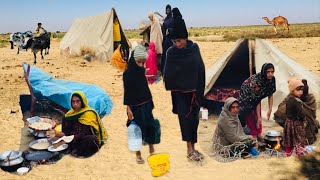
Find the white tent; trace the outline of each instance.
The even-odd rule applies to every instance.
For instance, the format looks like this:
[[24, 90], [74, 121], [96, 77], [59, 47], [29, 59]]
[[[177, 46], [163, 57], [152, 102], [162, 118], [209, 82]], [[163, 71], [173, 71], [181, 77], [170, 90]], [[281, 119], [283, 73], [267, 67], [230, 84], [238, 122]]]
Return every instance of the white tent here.
[[[314, 94], [318, 103], [320, 100], [320, 77], [312, 73], [307, 70], [276, 48], [268, 41], [261, 39], [256, 39], [253, 43], [243, 39], [239, 39], [233, 47], [206, 71], [206, 82], [205, 95], [208, 100], [212, 100], [210, 94], [214, 88], [216, 92], [227, 88], [237, 90], [239, 90], [244, 79], [248, 78], [250, 75], [260, 71], [263, 64], [267, 62], [274, 64], [275, 68], [276, 87], [277, 89], [274, 95], [273, 112], [277, 109], [278, 106], [289, 93], [287, 81], [291, 76], [300, 79], [308, 79], [309, 91]], [[262, 107], [263, 115], [265, 115], [268, 108], [267, 103], [267, 97], [262, 102]], [[229, 79], [237, 79], [231, 81]], [[240, 84], [239, 81], [242, 81]]]
[[[94, 51], [96, 58], [105, 61], [105, 60], [110, 61], [114, 49], [113, 44], [113, 20], [116, 15], [116, 11], [112, 8], [112, 9], [106, 12], [93, 16], [78, 18], [74, 21], [72, 25], [61, 41], [60, 44], [60, 53], [73, 56], [79, 56], [81, 52], [81, 48], [88, 49]], [[122, 30], [120, 22], [119, 21], [121, 33], [121, 41], [122, 47], [129, 48], [128, 42]]]
[[[314, 94], [317, 99], [317, 102], [319, 102], [320, 92], [320, 77], [313, 73], [307, 70], [299, 64], [272, 45], [273, 44], [262, 39], [256, 39], [255, 48], [255, 57], [256, 69], [261, 69], [262, 65], [266, 62], [270, 62], [270, 63], [274, 64], [275, 68], [276, 87], [277, 89], [273, 96], [274, 96], [273, 110], [275, 111], [278, 106], [289, 93], [288, 86], [288, 80], [290, 77], [294, 77], [298, 79], [306, 79], [308, 82], [309, 92]], [[262, 102], [263, 110], [267, 112], [267, 105], [268, 103], [266, 98]]]

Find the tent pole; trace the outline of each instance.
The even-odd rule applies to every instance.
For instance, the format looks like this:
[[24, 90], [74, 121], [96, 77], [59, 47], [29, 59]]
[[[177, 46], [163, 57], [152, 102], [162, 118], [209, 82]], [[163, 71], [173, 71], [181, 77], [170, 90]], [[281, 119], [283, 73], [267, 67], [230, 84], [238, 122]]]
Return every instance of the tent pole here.
[[33, 117], [34, 115], [35, 105], [36, 99], [33, 93], [29, 78], [30, 70], [30, 66], [28, 63], [27, 72], [23, 67], [24, 71], [24, 77], [29, 89], [31, 97], [30, 115], [30, 117]]
[[252, 40], [249, 40], [248, 42], [249, 56], [249, 64], [250, 78], [253, 74], [252, 69]]

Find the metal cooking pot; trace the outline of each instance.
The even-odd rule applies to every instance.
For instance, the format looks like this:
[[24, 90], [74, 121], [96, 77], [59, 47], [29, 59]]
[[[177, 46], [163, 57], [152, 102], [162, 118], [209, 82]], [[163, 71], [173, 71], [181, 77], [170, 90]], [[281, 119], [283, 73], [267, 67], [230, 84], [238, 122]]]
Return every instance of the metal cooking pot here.
[[276, 142], [278, 138], [281, 142], [283, 139], [283, 137], [282, 136], [274, 137], [266, 135], [264, 138], [265, 140], [270, 141], [275, 141]]
[[282, 133], [278, 131], [272, 130], [268, 130], [266, 134], [266, 136], [273, 137], [277, 137], [282, 136]]
[[9, 172], [15, 171], [20, 167], [22, 166], [24, 159], [22, 156], [22, 152], [21, 151], [17, 151], [11, 150], [12, 151], [7, 151], [1, 154], [0, 155], [0, 163], [1, 169], [3, 169], [5, 171], [11, 171]]

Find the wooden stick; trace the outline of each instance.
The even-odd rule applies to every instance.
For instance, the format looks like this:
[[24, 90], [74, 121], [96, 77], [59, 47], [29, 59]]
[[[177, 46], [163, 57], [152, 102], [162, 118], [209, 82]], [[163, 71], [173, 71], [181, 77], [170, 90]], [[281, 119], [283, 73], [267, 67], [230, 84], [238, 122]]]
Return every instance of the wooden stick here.
[[249, 64], [250, 78], [253, 74], [252, 69], [252, 55], [253, 57], [252, 52], [252, 47], [253, 49], [252, 45], [252, 41], [250, 39], [248, 42], [249, 56]]
[[[29, 89], [31, 97], [31, 102], [30, 113], [30, 117], [33, 117], [34, 115], [35, 108], [36, 98], [34, 95], [33, 91], [32, 90], [32, 86], [31, 86], [29, 78], [30, 70], [31, 69], [29, 64], [27, 64], [28, 68], [27, 66], [27, 72], [24, 67], [23, 69], [24, 71], [24, 77]], [[23, 63], [22, 67], [25, 64], [27, 63]]]

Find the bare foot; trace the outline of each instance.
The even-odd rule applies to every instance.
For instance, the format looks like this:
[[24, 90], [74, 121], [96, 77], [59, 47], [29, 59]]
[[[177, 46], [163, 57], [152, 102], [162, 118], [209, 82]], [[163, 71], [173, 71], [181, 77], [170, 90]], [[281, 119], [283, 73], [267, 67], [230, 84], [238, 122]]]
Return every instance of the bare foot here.
[[151, 144], [149, 144], [149, 151], [150, 155], [153, 155], [155, 151], [154, 148], [155, 147]]

